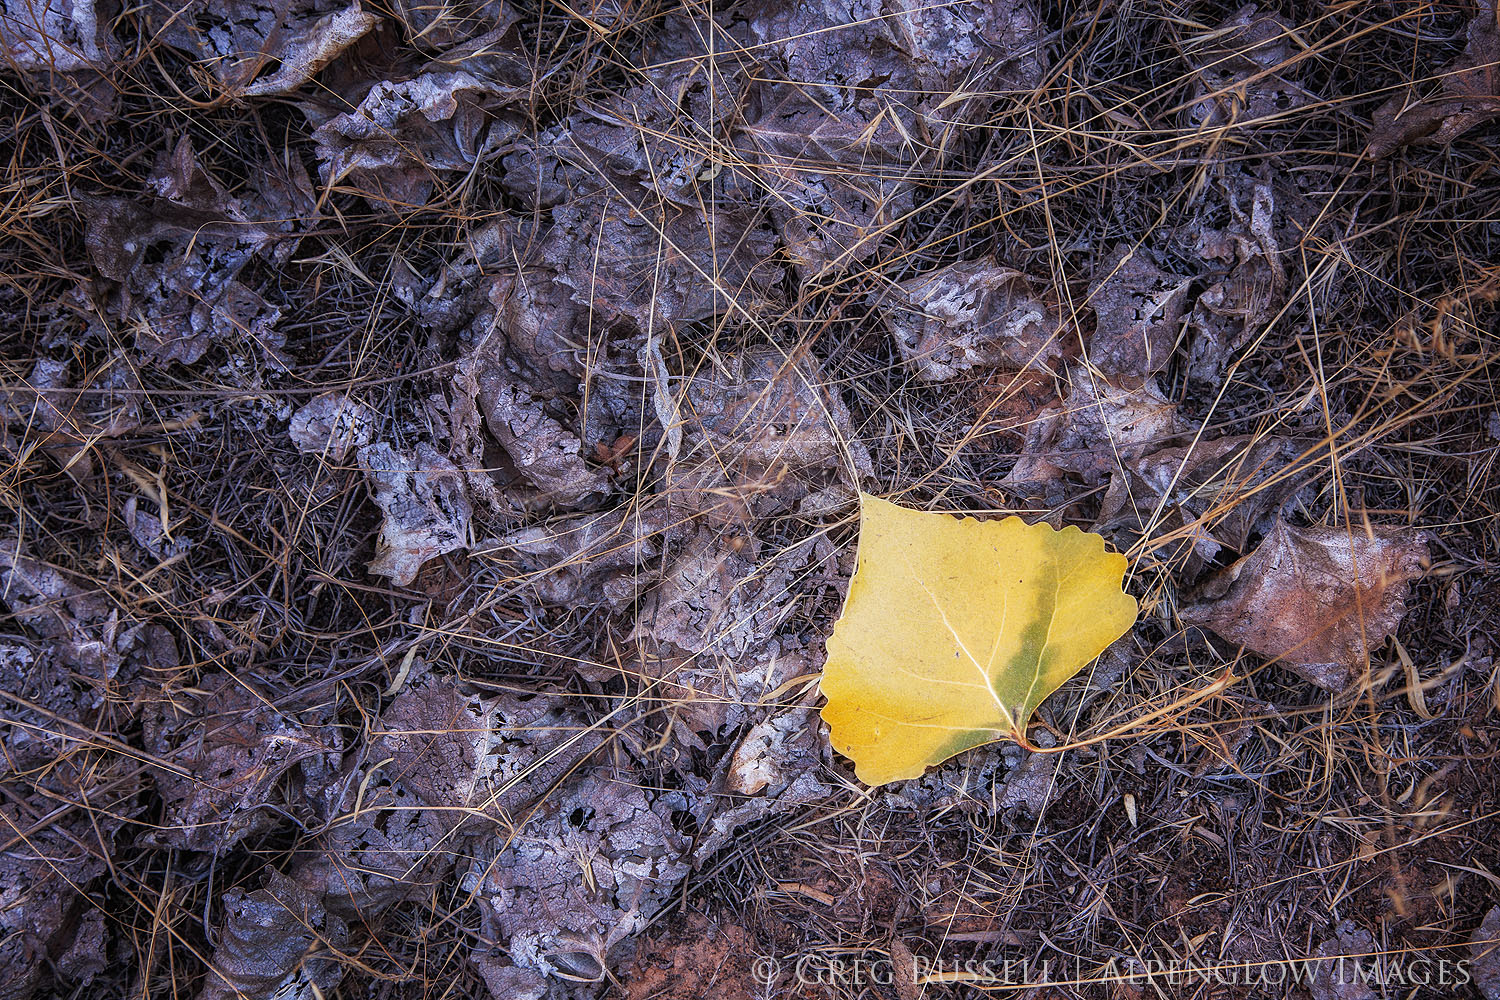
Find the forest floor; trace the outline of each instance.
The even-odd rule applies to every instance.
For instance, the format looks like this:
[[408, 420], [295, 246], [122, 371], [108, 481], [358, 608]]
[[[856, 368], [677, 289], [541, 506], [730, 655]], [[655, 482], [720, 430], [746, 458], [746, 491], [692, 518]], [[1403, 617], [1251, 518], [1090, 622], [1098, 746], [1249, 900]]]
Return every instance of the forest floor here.
[[[805, 998], [1500, 997], [1500, 565], [1500, 26], [1493, 0], [1236, 4], [1167, 0], [730, 0], [720, 5], [524, 0], [2, 0], [0, 385], [0, 998]], [[1138, 623], [1040, 708], [1029, 753], [1004, 740], [961, 753], [917, 779], [868, 788], [829, 743], [817, 680], [855, 563], [861, 490], [911, 507], [1081, 526], [1128, 556]]]

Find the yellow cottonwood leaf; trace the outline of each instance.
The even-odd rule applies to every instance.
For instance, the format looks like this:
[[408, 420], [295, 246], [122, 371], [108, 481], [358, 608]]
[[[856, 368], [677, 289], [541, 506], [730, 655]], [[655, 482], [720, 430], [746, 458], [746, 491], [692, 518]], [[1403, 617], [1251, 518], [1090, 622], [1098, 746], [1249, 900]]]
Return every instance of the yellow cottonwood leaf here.
[[854, 761], [858, 778], [872, 786], [919, 776], [927, 767], [980, 744], [1008, 737], [1024, 742], [1024, 727], [1039, 703], [1132, 626], [1138, 613], [1135, 599], [1121, 590], [1127, 562], [1123, 555], [1106, 552], [1102, 537], [1071, 527], [1058, 531], [1044, 523], [1028, 524], [1017, 517], [986, 521], [906, 508], [862, 494], [858, 562], [842, 614], [829, 639], [821, 689], [827, 700], [822, 712], [834, 748]]

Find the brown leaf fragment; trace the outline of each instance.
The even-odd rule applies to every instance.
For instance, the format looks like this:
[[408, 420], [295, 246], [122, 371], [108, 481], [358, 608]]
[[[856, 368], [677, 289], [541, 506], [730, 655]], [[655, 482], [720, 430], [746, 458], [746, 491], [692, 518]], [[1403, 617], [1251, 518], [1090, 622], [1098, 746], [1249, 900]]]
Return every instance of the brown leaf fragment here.
[[1442, 82], [1436, 93], [1423, 96], [1412, 86], [1394, 95], [1374, 112], [1368, 154], [1379, 159], [1404, 146], [1418, 142], [1447, 145], [1471, 129], [1500, 115], [1500, 10], [1493, 0], [1478, 0], [1476, 13], [1468, 26], [1466, 48], [1456, 61], [1435, 76]]
[[77, 388], [71, 386], [70, 364], [62, 359], [40, 358], [20, 388], [0, 390], [0, 446], [11, 455], [21, 456], [38, 447], [45, 449], [75, 481], [82, 483], [93, 477], [92, 445], [101, 439], [122, 437], [140, 425], [140, 399], [134, 369], [117, 353], [105, 367], [85, 377]]
[[1381, 951], [1370, 932], [1361, 928], [1351, 920], [1343, 920], [1335, 927], [1334, 936], [1322, 942], [1313, 952], [1314, 968], [1308, 991], [1311, 1000], [1375, 1000], [1377, 994], [1371, 983]]
[[1176, 345], [1192, 279], [1165, 272], [1151, 262], [1144, 248], [1121, 248], [1102, 264], [1087, 300], [1096, 313], [1096, 329], [1088, 340], [1086, 360], [1105, 374], [1115, 377], [1144, 377], [1164, 370]]
[[[97, 271], [119, 285], [103, 305], [135, 329], [137, 347], [152, 361], [192, 364], [201, 358], [213, 341], [252, 343], [280, 366], [286, 365], [278, 352], [285, 340], [274, 328], [281, 310], [240, 277], [254, 258], [280, 263], [298, 243], [292, 234], [302, 217], [312, 214], [311, 189], [299, 165], [258, 164], [251, 169], [251, 187], [235, 198], [200, 164], [186, 136], [159, 160], [147, 183], [152, 199], [96, 198], [84, 201], [85, 241]], [[162, 262], [150, 267], [140, 266], [146, 252], [164, 244]]]
[[[0, 996], [21, 1000], [39, 994], [54, 967], [65, 976], [86, 982], [102, 945], [100, 924], [89, 916], [99, 906], [88, 897], [92, 882], [108, 870], [107, 858], [124, 823], [140, 812], [141, 787], [136, 769], [120, 758], [81, 750], [71, 741], [66, 754], [24, 773], [13, 770], [7, 760], [0, 759], [6, 792], [0, 804], [0, 827], [7, 845], [0, 855]], [[89, 990], [67, 989], [53, 981], [51, 990], [39, 995], [88, 994]], [[87, 803], [89, 808], [57, 808], [72, 803]]]
[[386, 576], [397, 586], [409, 586], [424, 561], [467, 546], [472, 509], [460, 469], [424, 442], [418, 444], [414, 453], [400, 452], [383, 442], [359, 448], [358, 459], [369, 480], [374, 501], [384, 514], [376, 558], [369, 566], [370, 573]]
[[265, 887], [248, 892], [231, 888], [224, 895], [225, 916], [206, 981], [198, 1000], [273, 1000], [330, 994], [339, 983], [344, 969], [337, 956], [348, 935], [344, 920], [327, 912], [318, 894], [271, 868]]
[[915, 368], [921, 381], [944, 382], [976, 367], [1047, 368], [1048, 363], [1062, 356], [1061, 336], [1067, 324], [1054, 305], [1049, 305], [1038, 284], [1017, 270], [997, 264], [993, 257], [952, 265], [901, 283], [879, 302], [879, 308], [903, 359]]
[[1297, 67], [1296, 56], [1305, 48], [1293, 24], [1277, 14], [1260, 12], [1256, 3], [1246, 4], [1206, 36], [1206, 43], [1194, 49], [1189, 57], [1195, 71], [1195, 97], [1188, 114], [1192, 125], [1202, 128], [1262, 121], [1315, 102], [1316, 97], [1292, 79]]
[[341, 392], [328, 392], [316, 396], [293, 414], [287, 432], [300, 453], [325, 456], [330, 462], [343, 462], [351, 452], [372, 442], [378, 417], [373, 409]]
[[1283, 664], [1321, 688], [1339, 692], [1355, 680], [1373, 652], [1394, 632], [1404, 614], [1409, 584], [1423, 574], [1428, 558], [1427, 533], [1403, 528], [1375, 527], [1369, 533], [1319, 527], [1297, 528], [1280, 519], [1257, 549], [1205, 583], [1198, 601], [1179, 610], [1183, 622], [1207, 626], [1226, 639]]
[[[471, 171], [479, 164], [503, 151], [519, 133], [518, 127], [503, 114], [503, 108], [526, 94], [525, 88], [486, 79], [464, 70], [435, 70], [404, 81], [378, 81], [353, 110], [321, 121], [314, 133], [325, 182], [335, 185], [348, 181], [366, 197], [403, 208], [423, 205], [441, 179], [437, 172]], [[323, 115], [309, 108], [315, 119]]]
[[1184, 578], [1191, 581], [1226, 547], [1236, 552], [1243, 551], [1258, 523], [1275, 512], [1300, 483], [1299, 478], [1283, 476], [1287, 463], [1294, 457], [1295, 445], [1282, 438], [1249, 435], [1226, 437], [1156, 450], [1127, 461], [1111, 478], [1094, 527], [1124, 551], [1146, 538], [1166, 541], [1165, 559], [1181, 558]]
[[151, 0], [140, 9], [156, 38], [194, 58], [217, 79], [229, 96], [260, 96], [289, 93], [299, 87], [377, 24], [379, 17], [363, 10], [358, 1], [343, 7], [324, 0], [234, 0], [214, 7], [204, 0], [195, 0], [187, 5]]
[[478, 393], [476, 400], [489, 432], [510, 457], [520, 475], [552, 502], [564, 506], [577, 506], [587, 497], [609, 491], [608, 475], [585, 464], [582, 442], [562, 421], [546, 398], [532, 394], [531, 383], [506, 366], [474, 358], [470, 363]]
[[1034, 6], [1024, 0], [990, 0], [952, 9], [908, 0], [811, 1], [763, 0], [747, 7], [743, 45], [763, 62], [747, 99], [738, 147], [770, 194], [788, 252], [805, 277], [848, 266], [873, 256], [915, 205], [913, 178], [939, 167], [950, 140], [969, 122], [978, 118], [1000, 92], [1034, 86], [1042, 70], [1041, 36], [1043, 24]]
[[1054, 481], [1069, 472], [1079, 475], [1086, 483], [1098, 484], [1124, 463], [1171, 444], [1188, 430], [1176, 415], [1176, 405], [1162, 395], [1153, 378], [1147, 377], [1138, 387], [1130, 388], [1112, 383], [1083, 364], [1069, 370], [1069, 388], [1066, 400], [1046, 406], [1027, 429], [1021, 457], [1005, 481], [1015, 484]]
[[806, 483], [839, 475], [852, 485], [875, 474], [868, 450], [853, 432], [848, 411], [838, 392], [829, 386], [820, 362], [805, 348], [788, 354], [774, 347], [755, 347], [723, 358], [721, 364], [689, 380], [679, 409], [686, 424], [684, 455], [708, 458], [730, 471], [742, 482], [756, 482], [790, 489], [788, 478]]
[[[301, 810], [304, 798], [315, 798], [333, 777], [339, 765], [340, 749], [332, 728], [318, 727], [311, 731], [248, 689], [245, 682], [220, 673], [146, 715], [146, 744], [157, 756], [182, 766], [187, 775], [162, 769], [155, 772], [156, 787], [167, 807], [158, 836], [163, 843], [189, 850], [221, 852], [277, 821], [280, 810]], [[295, 778], [289, 799], [282, 791], [289, 776]]]
[[502, 854], [478, 858], [463, 882], [476, 890], [481, 912], [481, 938], [505, 942], [511, 962], [517, 967], [589, 982], [602, 981], [618, 957], [614, 946], [636, 934], [667, 900], [690, 870], [686, 857], [690, 843], [672, 824], [673, 813], [687, 810], [689, 803], [683, 792], [651, 789], [607, 766], [588, 770], [542, 803]]
[[771, 259], [778, 240], [763, 214], [735, 207], [683, 206], [650, 197], [625, 196], [607, 191], [563, 203], [552, 210], [554, 223], [541, 249], [541, 260], [554, 269], [557, 282], [571, 289], [574, 301], [609, 319], [626, 319], [643, 331], [657, 324], [692, 322], [725, 313], [740, 319], [758, 315], [784, 271]]
[[1273, 181], [1244, 177], [1225, 185], [1231, 224], [1220, 230], [1200, 225], [1193, 226], [1193, 248], [1210, 267], [1212, 283], [1197, 297], [1186, 323], [1191, 335], [1188, 354], [1188, 373], [1193, 379], [1217, 384], [1231, 357], [1265, 327], [1285, 300], [1286, 273], [1274, 229], [1278, 210]]

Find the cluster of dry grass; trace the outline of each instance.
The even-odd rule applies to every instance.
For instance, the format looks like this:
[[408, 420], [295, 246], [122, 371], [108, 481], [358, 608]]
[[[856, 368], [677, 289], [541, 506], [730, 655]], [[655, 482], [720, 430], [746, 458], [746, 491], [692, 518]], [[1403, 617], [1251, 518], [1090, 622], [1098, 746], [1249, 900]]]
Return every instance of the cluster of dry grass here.
[[[1418, 140], [1372, 156], [1372, 119], [1392, 97], [1431, 98], [1492, 6], [1417, 2], [1287, 4], [1275, 58], [1226, 27], [1235, 5], [1153, 2], [1043, 4], [1024, 85], [1009, 77], [943, 145], [881, 160], [788, 160], [787, 172], [908, 196], [869, 238], [873, 250], [817, 267], [777, 256], [778, 278], [756, 289], [753, 273], [702, 317], [641, 331], [633, 432], [582, 438], [587, 464], [614, 486], [570, 513], [647, 522], [660, 548], [621, 535], [591, 549], [525, 558], [515, 532], [571, 522], [491, 439], [477, 453], [502, 502], [476, 510], [467, 543], [428, 562], [410, 587], [368, 574], [382, 520], [357, 460], [299, 453], [285, 430], [290, 414], [321, 392], [346, 391], [378, 411], [378, 438], [400, 448], [450, 438], [455, 373], [475, 349], [471, 330], [429, 321], [416, 305], [496, 221], [511, 227], [518, 260], [549, 226], [554, 206], [515, 183], [518, 147], [425, 174], [419, 199], [319, 161], [311, 118], [348, 110], [355, 82], [411, 74], [430, 9], [370, 6], [384, 21], [293, 94], [249, 100], [163, 37], [144, 9], [126, 8], [111, 25], [120, 53], [104, 81], [34, 70], [0, 75], [5, 167], [0, 204], [0, 305], [5, 415], [0, 512], [11, 580], [23, 554], [64, 581], [41, 603], [68, 607], [67, 635], [11, 600], [0, 628], [7, 766], [0, 775], [0, 904], [15, 914], [0, 945], [17, 995], [193, 996], [226, 940], [226, 903], [331, 852], [329, 832], [361, 821], [393, 702], [414, 664], [489, 696], [546, 691], [598, 745], [505, 814], [461, 800], [451, 808], [494, 829], [432, 840], [442, 874], [359, 918], [319, 955], [342, 966], [332, 996], [484, 996], [480, 950], [505, 947], [460, 875], [500, 858], [574, 776], [601, 766], [648, 796], [687, 796], [671, 820], [688, 851], [710, 837], [710, 819], [754, 797], [724, 790], [724, 769], [747, 728], [815, 705], [815, 653], [836, 612], [854, 533], [852, 484], [917, 505], [1091, 524], [1105, 499], [1108, 474], [1019, 483], [1011, 476], [1043, 406], [1066, 393], [1077, 349], [1047, 372], [984, 364], [937, 383], [918, 380], [882, 316], [899, 285], [942, 266], [989, 257], [1036, 279], [1067, 338], [1094, 329], [1097, 278], [1117, 247], [1142, 249], [1201, 292], [1231, 266], [1193, 254], [1189, 232], [1247, 227], [1254, 184], [1273, 191], [1282, 288], [1220, 366], [1192, 367], [1186, 330], [1156, 380], [1192, 438], [1293, 442], [1270, 476], [1234, 504], [1277, 493], [1288, 518], [1362, 532], [1368, 524], [1426, 528], [1433, 557], [1398, 632], [1337, 697], [1180, 619], [1205, 566], [1194, 567], [1180, 520], [1110, 537], [1132, 557], [1143, 616], [1133, 634], [1042, 711], [1057, 737], [1082, 747], [1040, 760], [985, 747], [893, 792], [869, 795], [827, 751], [815, 764], [821, 792], [753, 818], [669, 886], [666, 904], [529, 996], [901, 996], [901, 988], [838, 975], [788, 980], [787, 967], [858, 969], [854, 961], [1048, 959], [1075, 981], [1031, 986], [1034, 997], [1241, 996], [1236, 987], [1093, 981], [1120, 958], [1242, 965], [1335, 953], [1468, 958], [1472, 934], [1500, 895], [1496, 753], [1500, 411], [1500, 145], [1494, 118], [1440, 144]], [[255, 257], [241, 275], [281, 309], [270, 348], [243, 325], [190, 363], [154, 359], [87, 238], [90, 207], [113, 197], [147, 204], [153, 170], [184, 136], [224, 195], [249, 200], [267, 162], [311, 177], [312, 203], [286, 222], [287, 255]], [[669, 33], [750, 12], [604, 2], [588, 7], [518, 2], [514, 29], [533, 78], [526, 98], [489, 114], [545, 148], [582, 113], [621, 117], [620, 93], [647, 87], [685, 50]], [[668, 380], [723, 383], [768, 346], [848, 416], [828, 421], [844, 455], [806, 460], [820, 482], [751, 459], [768, 428], [745, 425], [673, 446], [651, 392], [653, 343]], [[288, 766], [236, 817], [226, 847], [212, 844], [227, 813], [190, 832], [165, 791], [198, 740], [212, 743], [258, 707], [284, 714], [349, 780], [321, 814]], [[813, 658], [720, 729], [734, 655], [665, 653], [642, 638], [682, 545], [750, 560], [711, 624], [714, 642], [804, 644]], [[786, 218], [818, 214], [716, 128], [624, 115], [646, 150], [698, 164], [722, 201], [754, 188], [774, 238], [794, 239]], [[608, 290], [610, 320], [541, 318], [591, 364], [584, 392], [602, 394], [626, 294]], [[633, 276], [654, 304], [664, 255], [719, 273], [715, 242], [677, 248], [660, 220], [662, 250]], [[106, 643], [110, 669], [63, 658], [57, 681], [35, 687], [48, 647]], [[753, 84], [776, 84], [763, 51], [720, 51]], [[69, 380], [52, 397], [36, 390], [39, 359], [65, 363]], [[561, 390], [547, 405], [587, 423], [589, 398]], [[723, 466], [720, 479], [687, 473], [695, 442]], [[924, 997], [985, 993], [963, 978], [925, 986]], [[561, 577], [584, 580], [563, 602], [544, 597]], [[139, 411], [119, 434], [108, 425], [122, 407]], [[1237, 683], [1194, 699], [1229, 672]]]

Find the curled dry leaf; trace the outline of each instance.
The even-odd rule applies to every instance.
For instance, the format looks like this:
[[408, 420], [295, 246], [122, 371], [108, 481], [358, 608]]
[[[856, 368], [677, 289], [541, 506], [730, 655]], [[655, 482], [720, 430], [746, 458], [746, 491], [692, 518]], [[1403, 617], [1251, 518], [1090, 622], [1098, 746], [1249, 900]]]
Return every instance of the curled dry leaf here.
[[22, 387], [0, 391], [0, 447], [13, 456], [22, 456], [37, 447], [47, 450], [76, 482], [91, 480], [95, 468], [90, 446], [101, 439], [122, 437], [140, 425], [139, 385], [133, 369], [119, 353], [101, 370], [84, 378], [82, 386], [72, 387], [68, 361], [46, 358], [39, 359]]
[[1058, 532], [1045, 523], [1029, 525], [1017, 517], [985, 522], [905, 508], [862, 494], [858, 564], [841, 617], [830, 636], [821, 689], [828, 701], [822, 712], [834, 749], [853, 759], [859, 779], [873, 785], [920, 776], [926, 768], [973, 747], [1007, 737], [1026, 744], [1025, 727], [1042, 700], [1134, 625], [1137, 601], [1120, 590], [1127, 563], [1123, 556], [1105, 552], [1102, 538], [1070, 527]]
[[1294, 60], [1303, 47], [1292, 24], [1278, 14], [1259, 12], [1257, 4], [1247, 4], [1208, 35], [1209, 40], [1189, 55], [1195, 71], [1195, 99], [1189, 112], [1192, 125], [1204, 128], [1266, 120], [1314, 102], [1315, 97], [1292, 79], [1298, 63]]
[[1165, 272], [1150, 261], [1142, 248], [1121, 248], [1102, 265], [1088, 297], [1096, 315], [1096, 327], [1088, 342], [1086, 356], [1088, 363], [1110, 376], [1142, 378], [1165, 369], [1178, 339], [1192, 279]]
[[998, 265], [991, 257], [952, 265], [901, 283], [880, 301], [879, 308], [903, 359], [915, 368], [921, 380], [931, 382], [947, 381], [975, 367], [1047, 368], [1049, 362], [1062, 356], [1061, 336], [1066, 325], [1055, 304], [1050, 304], [1035, 282], [1017, 270]]
[[289, 93], [299, 87], [378, 23], [379, 17], [363, 10], [358, 1], [343, 7], [323, 0], [232, 0], [217, 6], [198, 0], [185, 5], [152, 0], [141, 9], [156, 38], [198, 60], [232, 96], [260, 96]]
[[1404, 614], [1409, 583], [1423, 574], [1428, 557], [1427, 533], [1400, 528], [1373, 528], [1370, 533], [1315, 527], [1297, 528], [1280, 519], [1258, 548], [1205, 584], [1200, 600], [1179, 610], [1184, 622], [1207, 626], [1226, 639], [1283, 664], [1323, 689], [1340, 692], [1356, 679], [1374, 651], [1394, 632]]
[[366, 471], [375, 503], [384, 514], [376, 558], [369, 566], [370, 573], [388, 576], [398, 587], [410, 585], [424, 561], [467, 546], [472, 509], [460, 470], [426, 443], [418, 444], [414, 455], [400, 452], [383, 442], [358, 449], [359, 465]]
[[1467, 44], [1463, 53], [1454, 63], [1434, 76], [1442, 81], [1437, 93], [1424, 98], [1410, 88], [1397, 93], [1375, 111], [1369, 146], [1370, 156], [1383, 157], [1406, 145], [1418, 142], [1448, 144], [1469, 130], [1500, 115], [1500, 9], [1493, 0], [1478, 0], [1476, 13], [1467, 30]]
[[1242, 553], [1259, 521], [1275, 513], [1301, 482], [1284, 474], [1296, 447], [1289, 441], [1276, 437], [1233, 436], [1157, 450], [1125, 461], [1111, 477], [1094, 528], [1125, 550], [1143, 539], [1177, 538], [1168, 545], [1167, 558], [1180, 557], [1185, 579], [1191, 581], [1225, 548]]
[[271, 868], [265, 887], [248, 892], [232, 888], [224, 894], [224, 921], [200, 1000], [309, 1000], [331, 993], [341, 980], [343, 970], [338, 955], [347, 938], [347, 926], [341, 918], [327, 912], [319, 895]]
[[1186, 429], [1176, 414], [1176, 405], [1162, 395], [1153, 378], [1147, 378], [1137, 387], [1129, 388], [1110, 382], [1084, 365], [1075, 365], [1070, 371], [1067, 399], [1045, 406], [1027, 428], [1021, 456], [1005, 482], [1016, 485], [1057, 480], [1067, 471], [1078, 475], [1087, 483], [1098, 484], [1127, 461], [1158, 450], [1183, 434]]
[[324, 121], [314, 132], [325, 181], [335, 185], [348, 180], [369, 198], [403, 207], [424, 204], [438, 179], [435, 171], [467, 171], [503, 150], [519, 131], [500, 111], [526, 92], [523, 88], [486, 79], [464, 70], [427, 72], [405, 82], [380, 81], [373, 86], [356, 109]]
[[475, 358], [470, 363], [477, 394], [476, 400], [489, 432], [511, 458], [517, 472], [551, 502], [564, 506], [575, 506], [588, 497], [609, 491], [608, 475], [584, 463], [582, 442], [563, 422], [560, 413], [532, 391], [534, 383], [506, 365]]
[[300, 453], [321, 455], [333, 462], [343, 462], [351, 452], [368, 444], [373, 440], [378, 414], [370, 407], [341, 392], [328, 392], [315, 397], [293, 414], [288, 429], [289, 436]]
[[[154, 781], [167, 809], [159, 833], [160, 842], [188, 850], [220, 853], [273, 823], [279, 814], [265, 808], [292, 809], [305, 798], [315, 798], [332, 779], [339, 765], [340, 750], [333, 728], [317, 727], [312, 732], [228, 675], [221, 674], [205, 679], [194, 692], [181, 695], [146, 715], [146, 744], [157, 756], [180, 766], [182, 772], [157, 769]], [[277, 791], [290, 776], [295, 785], [287, 797]]]

